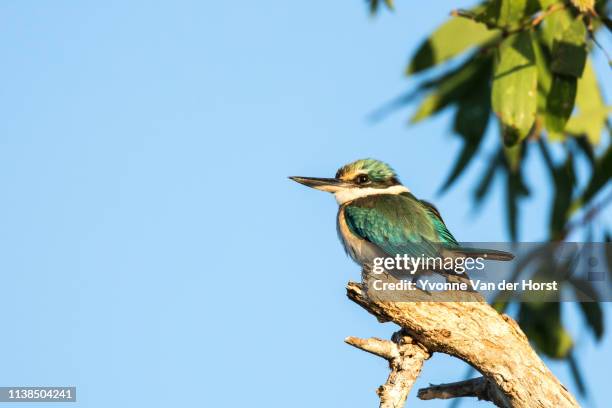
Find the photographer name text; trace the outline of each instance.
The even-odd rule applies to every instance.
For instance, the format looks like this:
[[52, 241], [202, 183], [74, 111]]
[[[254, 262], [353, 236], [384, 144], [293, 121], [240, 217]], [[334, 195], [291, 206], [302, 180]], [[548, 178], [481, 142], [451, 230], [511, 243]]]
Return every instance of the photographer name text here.
[[559, 286], [557, 281], [546, 282], [542, 282], [531, 280], [524, 280], [520, 282], [511, 282], [504, 280], [498, 283], [486, 282], [479, 280], [469, 280], [469, 284], [466, 282], [434, 282], [427, 280], [412, 281], [410, 280], [401, 280], [397, 282], [385, 282], [381, 280], [374, 280], [372, 283], [374, 290], [381, 291], [399, 291], [414, 290], [437, 291], [457, 290], [462, 291], [472, 290], [477, 291], [493, 291], [497, 290], [504, 291], [557, 291]]

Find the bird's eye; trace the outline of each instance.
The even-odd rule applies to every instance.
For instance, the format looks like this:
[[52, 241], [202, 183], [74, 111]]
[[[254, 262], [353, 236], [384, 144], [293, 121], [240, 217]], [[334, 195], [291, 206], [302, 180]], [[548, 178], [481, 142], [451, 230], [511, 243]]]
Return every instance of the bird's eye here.
[[361, 175], [359, 175], [356, 180], [358, 184], [364, 184], [368, 182], [369, 182], [369, 177], [367, 175], [363, 174]]

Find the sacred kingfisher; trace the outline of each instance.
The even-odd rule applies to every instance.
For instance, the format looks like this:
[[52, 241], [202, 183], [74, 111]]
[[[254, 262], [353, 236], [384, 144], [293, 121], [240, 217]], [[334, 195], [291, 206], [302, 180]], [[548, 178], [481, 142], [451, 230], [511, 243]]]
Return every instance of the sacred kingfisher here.
[[440, 249], [470, 257], [482, 256], [491, 260], [511, 260], [514, 256], [508, 252], [484, 249], [470, 249], [461, 247], [453, 235], [448, 229], [437, 209], [429, 202], [416, 198], [399, 180], [395, 172], [389, 165], [375, 159], [361, 159], [348, 164], [339, 169], [334, 178], [290, 177], [294, 181], [318, 190], [333, 193], [339, 205], [337, 217], [337, 228], [338, 234], [347, 253], [353, 260], [362, 266], [371, 265], [372, 260], [377, 257], [393, 257], [406, 254], [417, 257], [422, 255], [433, 256], [440, 254]]

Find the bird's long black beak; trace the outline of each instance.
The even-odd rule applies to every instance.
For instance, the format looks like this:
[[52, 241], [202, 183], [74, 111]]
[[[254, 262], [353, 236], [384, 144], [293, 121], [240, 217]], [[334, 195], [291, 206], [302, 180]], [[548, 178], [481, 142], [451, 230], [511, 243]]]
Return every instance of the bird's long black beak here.
[[290, 179], [306, 186], [317, 189], [323, 191], [330, 192], [334, 193], [344, 188], [348, 187], [347, 183], [341, 180], [333, 178], [327, 178], [305, 177], [291, 176]]

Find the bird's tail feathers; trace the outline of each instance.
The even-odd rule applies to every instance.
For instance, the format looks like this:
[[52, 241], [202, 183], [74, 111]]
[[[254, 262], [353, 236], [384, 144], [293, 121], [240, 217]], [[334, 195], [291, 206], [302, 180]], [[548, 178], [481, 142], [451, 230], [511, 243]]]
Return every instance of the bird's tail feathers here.
[[504, 251], [491, 249], [473, 248], [464, 248], [463, 247], [453, 250], [455, 256], [459, 255], [468, 258], [482, 258], [486, 260], [509, 261], [515, 258], [514, 254]]

